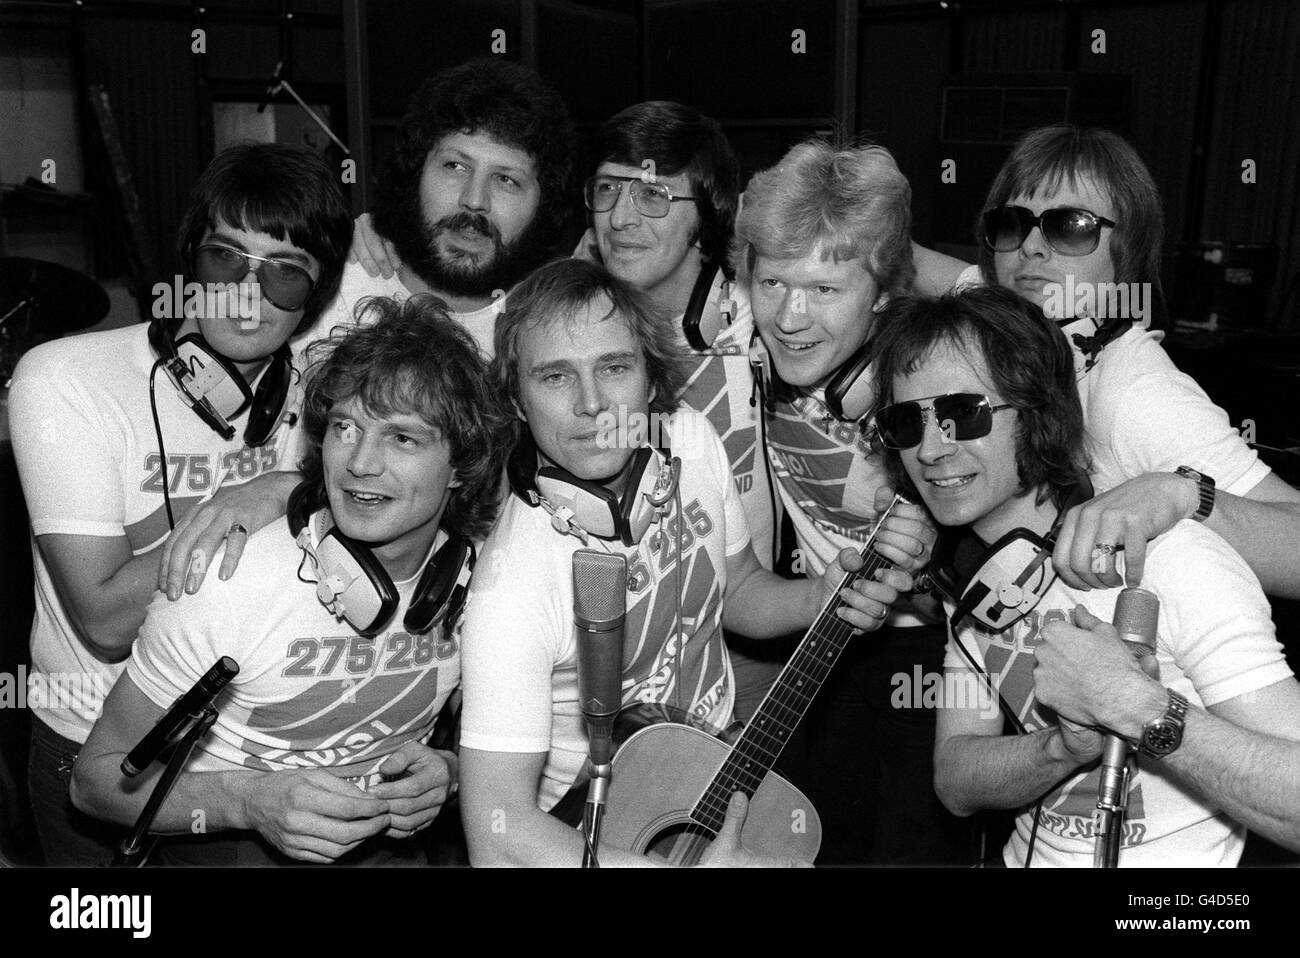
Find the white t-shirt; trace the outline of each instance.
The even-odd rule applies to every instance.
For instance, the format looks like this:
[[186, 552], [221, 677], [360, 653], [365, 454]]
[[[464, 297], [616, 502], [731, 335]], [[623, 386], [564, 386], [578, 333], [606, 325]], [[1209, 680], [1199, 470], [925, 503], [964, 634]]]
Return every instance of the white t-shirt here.
[[[368, 275], [359, 263], [349, 262], [345, 266], [338, 294], [326, 307], [318, 320], [302, 337], [305, 343], [328, 337], [333, 329], [338, 326], [349, 327], [356, 323], [356, 308], [363, 299], [374, 296], [388, 296], [400, 302], [414, 295], [395, 274], [387, 279]], [[450, 316], [469, 332], [485, 357], [491, 357], [493, 349], [495, 319], [504, 306], [506, 297], [501, 296], [482, 308], [471, 312], [450, 312]]]
[[[1215, 478], [1217, 488], [1242, 497], [1272, 472], [1231, 425], [1226, 414], [1190, 376], [1178, 370], [1161, 345], [1165, 334], [1135, 325], [1103, 348], [1094, 367], [1079, 378], [1078, 385], [1092, 466], [1090, 476], [1095, 492], [1102, 493], [1138, 476], [1153, 472], [1171, 472], [1182, 464]], [[953, 286], [957, 290], [984, 282], [975, 264], [962, 272]], [[1069, 334], [1076, 331], [1073, 325], [1064, 331], [1081, 369], [1083, 355]], [[1086, 321], [1075, 324], [1088, 335], [1094, 330]]]
[[[473, 578], [464, 631], [464, 703], [460, 743], [465, 747], [497, 752], [548, 753], [537, 796], [538, 806], [548, 811], [573, 784], [587, 756], [588, 742], [579, 705], [571, 555], [584, 546], [576, 537], [555, 532], [546, 512], [511, 495], [503, 507]], [[674, 703], [719, 729], [730, 723], [734, 696], [732, 669], [722, 637], [721, 620], [727, 558], [749, 548], [750, 538], [723, 446], [703, 415], [683, 406], [668, 422], [673, 454], [682, 460], [680, 499], [686, 522], [679, 522], [676, 504], [670, 520], [651, 527], [637, 548], [592, 540], [592, 547], [627, 556], [630, 585], [625, 626], [623, 702]], [[679, 673], [677, 648], [678, 534], [681, 529], [682, 629], [685, 635]]]
[[[168, 536], [159, 445], [150, 409], [149, 375], [156, 358], [148, 343], [146, 325], [59, 339], [39, 346], [26, 354], [16, 370], [9, 398], [10, 429], [34, 537], [54, 534], [128, 539], [133, 556], [149, 551]], [[253, 450], [242, 442], [248, 411], [234, 419], [235, 437], [226, 442], [187, 407], [161, 368], [154, 379], [157, 410], [167, 456], [167, 474], [173, 514], [177, 521], [222, 485], [239, 485], [267, 471], [295, 469], [302, 450], [301, 427], [281, 426], [268, 444]], [[34, 538], [32, 542], [36, 606], [31, 635], [34, 683], [44, 683], [44, 689], [81, 687], [79, 693], [46, 697], [38, 717], [58, 734], [83, 743], [124, 663], [105, 663], [94, 656], [77, 635]], [[289, 409], [298, 408], [300, 389], [291, 390]], [[204, 588], [217, 577], [207, 576]]]
[[749, 347], [754, 334], [754, 323], [748, 295], [738, 283], [728, 283], [720, 272], [703, 309], [703, 316], [716, 316], [725, 294], [735, 305], [733, 322], [721, 330], [710, 348], [702, 352], [689, 348], [679, 315], [675, 322], [679, 345], [691, 355], [694, 364], [679, 398], [682, 403], [706, 415], [724, 444], [745, 512], [756, 553], [764, 568], [771, 569], [773, 540], [778, 522], [767, 464], [763, 458], [760, 435], [762, 408], [755, 390], [753, 370], [749, 360]]
[[1164, 334], [1134, 326], [1103, 349], [1094, 368], [1080, 378], [1078, 386], [1083, 409], [1094, 489], [1099, 493], [1137, 476], [1153, 472], [1171, 472], [1183, 464], [1214, 477], [1218, 489], [1243, 497], [1271, 472], [1230, 423], [1226, 412], [1215, 404], [1191, 377], [1178, 370], [1160, 344]]
[[[857, 423], [839, 421], [825, 406], [823, 389], [804, 394], [789, 392], [776, 400], [773, 413], [768, 417], [767, 446], [781, 498], [795, 531], [802, 564], [808, 575], [821, 575], [844, 547], [860, 550], [880, 517], [873, 502], [878, 487], [889, 484], [884, 458], [873, 450]], [[886, 621], [891, 626], [913, 627], [930, 621], [918, 615], [905, 598], [899, 598]]]
[[459, 680], [460, 660], [457, 636], [446, 637], [439, 626], [423, 636], [404, 632], [402, 620], [419, 576], [397, 583], [401, 603], [385, 631], [366, 639], [320, 604], [313, 584], [297, 578], [304, 557], [283, 516], [251, 537], [236, 572], [227, 582], [210, 575], [199, 592], [171, 603], [161, 596], [152, 604], [126, 670], [130, 677], [155, 704], [166, 708], [224, 655], [234, 658], [241, 670], [217, 700], [218, 719], [186, 767], [193, 770], [325, 768], [364, 787], [375, 783], [377, 766], [405, 743], [426, 739], [444, 702]]
[[[1292, 677], [1276, 635], [1267, 601], [1255, 576], [1226, 542], [1205, 527], [1185, 519], [1149, 545], [1142, 586], [1160, 597], [1156, 650], [1162, 684], [1184, 695], [1194, 706], [1212, 706]], [[1176, 782], [1162, 763], [1139, 755], [1131, 785], [1119, 866], [1235, 866], [1241, 854], [1245, 830], [1194, 791]], [[1074, 606], [1081, 604], [1103, 621], [1112, 621], [1120, 589], [1077, 591], [1058, 578], [1032, 614], [998, 636], [965, 623], [947, 649], [946, 669], [970, 669], [970, 661], [992, 675], [1006, 705], [1030, 731], [1053, 724], [1036, 709], [1032, 672], [1043, 626], [1057, 619], [1069, 621]], [[1091, 867], [1095, 843], [1093, 832], [1100, 772], [1096, 768], [1070, 777], [1044, 798], [1034, 847], [1033, 865]], [[1023, 865], [1034, 818], [1032, 807], [1020, 813], [1003, 857], [1011, 868]]]

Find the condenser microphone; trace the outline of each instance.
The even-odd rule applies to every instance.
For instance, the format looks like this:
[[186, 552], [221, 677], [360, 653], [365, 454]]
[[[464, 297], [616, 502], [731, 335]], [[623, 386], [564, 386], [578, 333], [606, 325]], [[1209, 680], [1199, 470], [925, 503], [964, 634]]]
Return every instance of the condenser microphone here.
[[[1097, 808], [1109, 819], [1107, 832], [1099, 834], [1095, 864], [1104, 867], [1116, 867], [1119, 847], [1119, 830], [1127, 803], [1128, 773], [1127, 762], [1129, 747], [1125, 739], [1115, 733], [1107, 733], [1101, 758]], [[1125, 588], [1119, 593], [1112, 623], [1122, 639], [1148, 674], [1155, 668], [1155, 652], [1160, 599], [1150, 591], [1134, 588]]]
[[194, 721], [198, 721], [226, 684], [238, 674], [239, 667], [235, 660], [223, 655], [195, 684], [192, 688], [179, 698], [157, 723], [122, 761], [120, 768], [124, 776], [134, 777], [150, 765], [166, 747], [179, 739]]
[[575, 622], [577, 639], [579, 702], [589, 733], [592, 766], [607, 766], [612, 760], [612, 732], [614, 719], [620, 707], [627, 578], [627, 565], [625, 557], [590, 549], [580, 549], [573, 554], [572, 565]]

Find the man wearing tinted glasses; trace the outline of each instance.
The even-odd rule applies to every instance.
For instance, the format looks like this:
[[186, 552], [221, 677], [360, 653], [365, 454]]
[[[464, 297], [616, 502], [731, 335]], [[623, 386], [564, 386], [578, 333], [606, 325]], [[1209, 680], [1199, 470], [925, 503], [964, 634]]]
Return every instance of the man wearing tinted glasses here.
[[[779, 509], [761, 442], [759, 405], [749, 356], [754, 324], [747, 297], [732, 282], [726, 256], [738, 204], [739, 166], [719, 123], [678, 102], [653, 101], [632, 105], [604, 122], [597, 136], [598, 166], [583, 188], [591, 225], [574, 255], [602, 262], [612, 275], [645, 295], [669, 320], [674, 341], [690, 359], [680, 401], [706, 415], [726, 447], [757, 555], [765, 568], [772, 568]], [[780, 643], [758, 643], [728, 633], [727, 641], [736, 675], [736, 717], [748, 720], [783, 665]]]
[[1131, 145], [1109, 131], [1050, 126], [1027, 134], [1015, 147], [992, 184], [980, 224], [979, 270], [986, 282], [1008, 287], [1052, 316], [1058, 303], [1068, 308], [1061, 324], [1075, 352], [1079, 392], [1089, 437], [1093, 485], [1101, 494], [1066, 517], [1054, 556], [1061, 575], [1074, 587], [1099, 588], [1120, 585], [1114, 555], [1124, 551], [1129, 585], [1141, 581], [1147, 541], [1188, 517], [1204, 522], [1240, 552], [1271, 595], [1300, 597], [1300, 493], [1273, 474], [1201, 388], [1172, 364], [1155, 334], [1134, 323], [1135, 309], [1105, 316], [1100, 295], [1094, 308], [1075, 311], [1079, 298], [1060, 296], [1061, 289], [1102, 291], [1106, 284], [1152, 291], [1146, 306], [1160, 308], [1160, 256], [1164, 225], [1160, 197], [1150, 174]]
[[[1196, 522], [1182, 521], [1150, 543], [1142, 583], [1160, 602], [1150, 673], [1138, 666], [1112, 626], [1119, 588], [1083, 592], [1057, 577], [1050, 558], [1038, 600], [992, 617], [977, 611], [956, 621], [946, 657], [947, 690], [991, 689], [1001, 697], [1002, 711], [986, 708], [978, 695], [955, 693], [939, 712], [934, 785], [947, 806], [961, 816], [987, 809], [1024, 809], [999, 860], [1007, 865], [1088, 866], [1093, 862], [1103, 736], [1108, 729], [1138, 748], [1118, 865], [1235, 866], [1247, 826], [1291, 847], [1300, 847], [1300, 693], [1274, 633], [1268, 602], [1244, 561], [1219, 537]], [[877, 346], [879, 404], [874, 424], [895, 480], [916, 490], [941, 526], [969, 528], [980, 546], [1009, 551], [1014, 540], [1041, 541], [1089, 470], [1084, 415], [1074, 388], [1074, 356], [1051, 322], [1021, 299], [997, 288], [978, 288], [937, 300], [903, 299], [884, 310]], [[999, 597], [1012, 604], [1014, 567], [1003, 565]], [[987, 552], [965, 574], [990, 566]]]
[[[28, 352], [16, 372], [9, 400], [13, 441], [35, 540], [36, 615], [32, 627], [32, 663], [43, 687], [53, 687], [69, 675], [77, 680], [76, 694], [35, 702], [31, 767], [32, 803], [48, 864], [101, 865], [112, 855], [112, 834], [73, 808], [67, 792], [71, 766], [130, 650], [151, 599], [164, 587], [174, 599], [198, 586], [183, 573], [201, 573], [223, 539], [228, 541], [220, 575], [228, 578], [249, 535], [276, 517], [267, 500], [283, 502], [296, 480], [297, 432], [284, 425], [297, 409], [288, 339], [314, 320], [337, 287], [351, 228], [336, 175], [320, 157], [302, 149], [263, 144], [233, 147], [215, 158], [195, 185], [178, 237], [187, 278], [203, 288], [176, 316], [168, 292], [159, 297], [151, 324], [55, 341]], [[167, 579], [168, 557], [174, 552], [179, 572]], [[175, 545], [182, 534], [191, 545]]]

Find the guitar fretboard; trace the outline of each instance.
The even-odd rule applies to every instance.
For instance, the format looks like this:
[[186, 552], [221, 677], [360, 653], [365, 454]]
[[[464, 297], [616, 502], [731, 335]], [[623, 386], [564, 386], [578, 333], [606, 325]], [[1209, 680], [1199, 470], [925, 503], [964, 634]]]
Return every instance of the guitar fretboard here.
[[860, 554], [866, 561], [862, 568], [843, 577], [833, 599], [825, 605], [753, 716], [738, 741], [691, 813], [691, 820], [714, 835], [721, 828], [731, 794], [739, 790], [751, 797], [774, 765], [790, 737], [851, 639], [854, 628], [835, 613], [846, 604], [839, 596], [841, 591], [860, 579], [871, 579], [879, 569], [892, 569], [895, 565], [874, 551], [874, 542], [881, 523], [895, 505], [906, 500], [896, 496], [892, 504], [883, 512]]

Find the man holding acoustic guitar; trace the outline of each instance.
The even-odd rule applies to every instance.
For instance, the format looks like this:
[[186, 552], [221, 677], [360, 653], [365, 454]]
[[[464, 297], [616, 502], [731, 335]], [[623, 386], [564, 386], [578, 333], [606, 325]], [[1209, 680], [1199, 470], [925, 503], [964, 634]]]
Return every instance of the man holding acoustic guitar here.
[[[819, 580], [785, 580], [762, 569], [755, 554], [725, 450], [705, 416], [672, 402], [680, 384], [677, 351], [670, 335], [622, 285], [597, 264], [568, 259], [541, 268], [515, 289], [497, 324], [492, 373], [500, 393], [515, 403], [520, 436], [509, 470], [513, 492], [485, 546], [471, 592], [463, 639], [462, 812], [473, 864], [577, 865], [584, 849], [580, 833], [548, 813], [580, 777], [588, 747], [578, 700], [572, 555], [585, 545], [627, 560], [627, 609], [622, 678], [622, 703], [677, 707], [696, 724], [721, 729], [731, 720], [734, 687], [721, 627], [763, 639], [805, 628], [814, 621], [841, 633], [875, 630], [912, 579], [883, 560], [906, 562], [918, 543], [895, 530], [881, 535], [874, 577], [844, 581], [846, 572], [865, 568], [861, 557], [846, 549]], [[777, 836], [770, 842], [750, 820], [740, 841], [746, 800], [727, 791], [715, 806], [717, 843], [702, 856], [701, 864], [791, 864], [801, 856]], [[800, 832], [811, 808], [776, 811], [771, 831]], [[651, 864], [652, 859], [607, 845], [599, 851], [603, 865]], [[670, 777], [653, 775], [637, 790], [647, 798]], [[690, 756], [666, 756], [669, 767], [684, 775]], [[766, 807], [767, 778], [753, 793], [755, 810]], [[613, 790], [629, 785], [616, 759]], [[805, 680], [791, 675], [786, 694], [794, 695]]]

